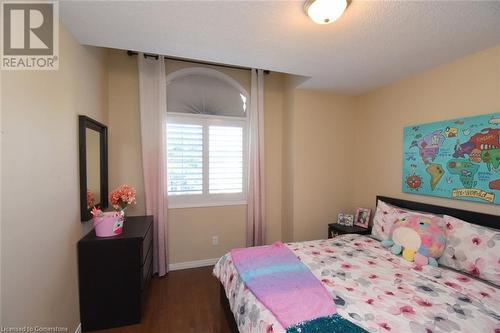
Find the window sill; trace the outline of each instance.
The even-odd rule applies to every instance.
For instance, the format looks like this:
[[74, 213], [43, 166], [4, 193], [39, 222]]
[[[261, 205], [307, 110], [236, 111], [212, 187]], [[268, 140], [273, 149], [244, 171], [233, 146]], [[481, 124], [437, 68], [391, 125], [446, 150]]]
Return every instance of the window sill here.
[[218, 202], [196, 203], [169, 203], [168, 205], [168, 209], [174, 209], [193, 208], [214, 207], [228, 206], [241, 205], [246, 205], [248, 201], [228, 201], [226, 202]]

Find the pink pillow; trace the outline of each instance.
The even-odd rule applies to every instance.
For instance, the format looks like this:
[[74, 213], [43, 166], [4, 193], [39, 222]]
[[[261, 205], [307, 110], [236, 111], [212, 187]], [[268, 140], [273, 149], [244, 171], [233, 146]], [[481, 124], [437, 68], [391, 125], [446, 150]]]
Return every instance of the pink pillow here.
[[477, 225], [472, 224], [450, 216], [445, 216], [444, 220], [446, 227], [447, 242], [444, 253], [439, 260], [440, 264], [465, 272], [500, 286], [500, 231]]
[[430, 219], [438, 219], [437, 221], [440, 226], [443, 227], [443, 223], [442, 219], [436, 215], [423, 213], [401, 208], [399, 207], [393, 206], [382, 201], [378, 200], [377, 208], [374, 217], [373, 222], [372, 233], [372, 237], [381, 241], [390, 239], [390, 233], [394, 223], [398, 221], [402, 218], [410, 214], [414, 214], [426, 217]]

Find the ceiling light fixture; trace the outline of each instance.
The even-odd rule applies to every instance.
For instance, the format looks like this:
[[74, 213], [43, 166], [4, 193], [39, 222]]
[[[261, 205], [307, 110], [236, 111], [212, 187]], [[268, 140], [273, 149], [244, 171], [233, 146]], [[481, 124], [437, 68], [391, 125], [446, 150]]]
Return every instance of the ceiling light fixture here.
[[307, 0], [304, 6], [305, 11], [310, 18], [317, 24], [328, 24], [333, 22], [339, 18], [344, 12], [348, 5], [348, 0]]

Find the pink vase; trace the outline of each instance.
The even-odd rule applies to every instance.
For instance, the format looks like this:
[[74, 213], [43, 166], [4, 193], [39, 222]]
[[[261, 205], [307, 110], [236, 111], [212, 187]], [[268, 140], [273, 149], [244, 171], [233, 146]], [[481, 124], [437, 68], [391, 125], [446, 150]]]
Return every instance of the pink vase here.
[[118, 235], [122, 233], [123, 227], [123, 221], [124, 223], [123, 215], [118, 212], [105, 212], [100, 216], [94, 217], [93, 223], [97, 237], [110, 237]]

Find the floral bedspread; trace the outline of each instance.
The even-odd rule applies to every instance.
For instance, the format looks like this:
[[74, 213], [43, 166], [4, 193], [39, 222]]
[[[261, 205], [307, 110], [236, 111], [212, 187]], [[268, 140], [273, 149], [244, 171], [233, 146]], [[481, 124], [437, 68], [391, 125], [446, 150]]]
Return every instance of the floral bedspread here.
[[[355, 235], [342, 235], [332, 239], [286, 244], [324, 285], [331, 294], [340, 315], [370, 332], [398, 332], [433, 333], [437, 332], [500, 333], [500, 289], [450, 270], [428, 266], [420, 268], [383, 248], [378, 241], [365, 236]], [[249, 290], [245, 288], [231, 259], [230, 254], [225, 254], [214, 267], [214, 274], [223, 284], [239, 329], [241, 333], [253, 332], [257, 333], [285, 332], [284, 328], [278, 323], [271, 312], [261, 304]]]

